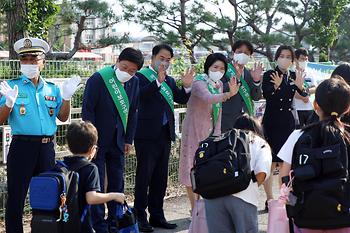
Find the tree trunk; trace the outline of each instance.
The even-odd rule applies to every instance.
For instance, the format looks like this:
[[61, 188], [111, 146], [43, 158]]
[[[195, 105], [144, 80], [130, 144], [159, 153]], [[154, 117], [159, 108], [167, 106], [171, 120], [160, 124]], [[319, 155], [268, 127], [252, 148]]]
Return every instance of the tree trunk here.
[[194, 53], [194, 46], [191, 46], [185, 45], [186, 48], [188, 53], [191, 64], [195, 64], [197, 63]]
[[230, 31], [227, 32], [230, 45], [231, 51], [233, 54], [234, 37], [234, 32]]
[[17, 54], [14, 50], [13, 46], [16, 41], [23, 38], [24, 34], [25, 24], [24, 25], [26, 12], [25, 0], [15, 0], [13, 1], [9, 1], [11, 2], [8, 9], [6, 11], [6, 16], [8, 32], [9, 55], [10, 60], [11, 59], [17, 59]]
[[67, 60], [73, 57], [76, 52], [80, 49], [82, 32], [84, 31], [84, 26], [86, 18], [85, 16], [81, 16], [78, 24], [78, 28], [76, 33], [74, 41], [74, 45], [72, 49], [67, 53], [58, 53], [52, 54], [54, 53], [49, 53], [47, 57], [48, 59], [57, 60]]

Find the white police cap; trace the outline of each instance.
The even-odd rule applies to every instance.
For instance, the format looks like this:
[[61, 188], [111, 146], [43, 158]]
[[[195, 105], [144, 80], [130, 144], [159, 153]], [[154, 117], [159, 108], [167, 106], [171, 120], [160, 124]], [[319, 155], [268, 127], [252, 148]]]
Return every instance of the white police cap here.
[[46, 54], [49, 50], [50, 49], [49, 44], [45, 41], [41, 39], [37, 38], [32, 38], [28, 37], [30, 38], [23, 38], [15, 42], [14, 46], [14, 50], [20, 55], [39, 55], [43, 53], [45, 53]]

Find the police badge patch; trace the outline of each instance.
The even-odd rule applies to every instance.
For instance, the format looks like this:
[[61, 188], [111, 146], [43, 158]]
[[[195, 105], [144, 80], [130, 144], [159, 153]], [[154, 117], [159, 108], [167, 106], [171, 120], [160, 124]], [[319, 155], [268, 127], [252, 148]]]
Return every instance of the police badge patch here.
[[23, 47], [26, 48], [31, 48], [32, 47], [32, 43], [30, 39], [25, 39], [23, 43]]

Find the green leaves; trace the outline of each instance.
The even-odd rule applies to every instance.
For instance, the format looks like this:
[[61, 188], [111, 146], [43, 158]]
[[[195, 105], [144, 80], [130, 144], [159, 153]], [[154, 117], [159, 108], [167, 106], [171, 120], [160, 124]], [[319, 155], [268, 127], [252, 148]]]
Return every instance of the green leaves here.
[[312, 42], [315, 47], [319, 48], [320, 52], [320, 61], [329, 61], [329, 52], [330, 48], [334, 43], [337, 39], [339, 34], [338, 31], [338, 21], [341, 14], [345, 10], [346, 6], [349, 2], [348, 0], [319, 0], [313, 4], [313, 19], [311, 22], [311, 28], [313, 32], [314, 36]]
[[54, 4], [53, 0], [27, 0], [26, 3], [27, 12], [25, 24], [25, 28], [29, 35], [33, 37], [37, 37], [47, 39], [48, 35], [48, 29], [53, 23], [55, 19], [55, 15], [59, 12], [60, 9], [58, 5]]

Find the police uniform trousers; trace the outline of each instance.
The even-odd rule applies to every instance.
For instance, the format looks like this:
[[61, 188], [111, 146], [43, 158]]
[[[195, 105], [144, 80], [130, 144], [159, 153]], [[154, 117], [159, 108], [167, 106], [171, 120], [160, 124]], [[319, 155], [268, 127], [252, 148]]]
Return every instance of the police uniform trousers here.
[[[105, 147], [101, 146], [98, 151], [96, 157], [92, 162], [94, 162], [98, 168], [100, 180], [100, 185], [102, 193], [106, 190], [106, 192], [124, 192], [124, 180], [123, 176], [124, 172], [125, 157], [123, 152], [119, 149], [116, 144], [109, 147]], [[108, 233], [108, 227], [116, 213], [117, 202], [113, 201], [107, 202], [108, 213], [108, 217], [105, 221], [105, 204], [95, 205], [91, 205], [91, 214], [93, 226], [94, 230], [98, 233]], [[107, 189], [105, 189], [105, 178], [107, 175]], [[116, 138], [113, 140], [117, 140]]]
[[171, 141], [169, 129], [169, 124], [162, 126], [161, 133], [158, 139], [152, 140], [135, 140], [135, 145], [137, 161], [137, 165], [135, 185], [135, 198], [134, 207], [136, 211], [139, 223], [147, 221], [147, 215], [145, 211], [147, 207], [151, 218], [155, 220], [160, 220], [164, 219], [163, 202], [167, 186], [168, 170], [168, 165], [171, 146]]
[[8, 193], [6, 211], [6, 233], [22, 233], [23, 231], [22, 218], [24, 205], [29, 186], [30, 181], [32, 177], [42, 172], [52, 169], [55, 164], [55, 157], [54, 144], [50, 139], [50, 142], [44, 143], [41, 140], [41, 136], [25, 136], [25, 138], [13, 138], [9, 150], [7, 166], [7, 185]]

